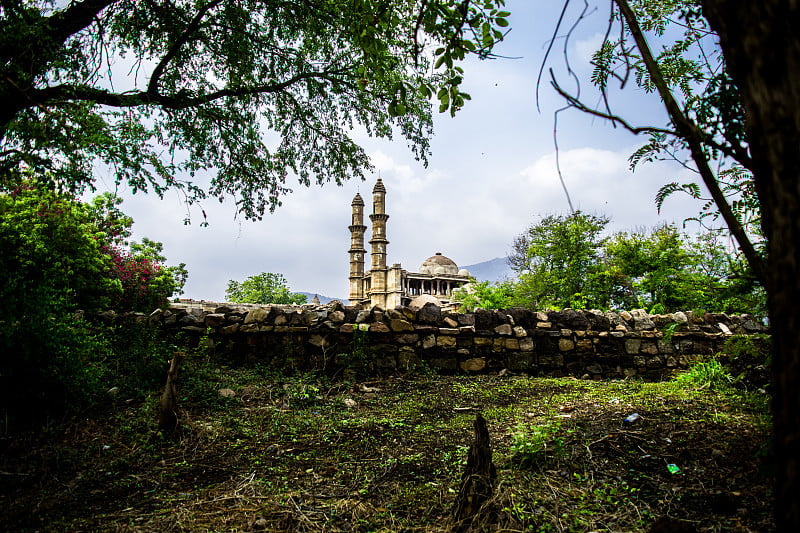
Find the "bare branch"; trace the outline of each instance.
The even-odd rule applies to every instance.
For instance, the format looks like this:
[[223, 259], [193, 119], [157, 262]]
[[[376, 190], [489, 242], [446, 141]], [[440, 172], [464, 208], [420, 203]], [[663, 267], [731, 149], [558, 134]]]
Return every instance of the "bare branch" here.
[[569, 106], [591, 115], [606, 119], [622, 126], [629, 131], [635, 134], [650, 133], [659, 133], [677, 136], [677, 132], [672, 130], [661, 128], [647, 126], [643, 127], [636, 127], [631, 125], [622, 118], [616, 115], [591, 108], [587, 106], [575, 97], [563, 90], [557, 82], [551, 69], [551, 84], [558, 93], [568, 102]]

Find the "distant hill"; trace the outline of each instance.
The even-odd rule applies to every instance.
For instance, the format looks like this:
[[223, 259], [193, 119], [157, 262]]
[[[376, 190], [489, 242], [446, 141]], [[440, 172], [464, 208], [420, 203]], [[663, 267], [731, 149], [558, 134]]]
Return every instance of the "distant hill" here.
[[326, 304], [334, 300], [338, 300], [347, 305], [347, 299], [341, 298], [331, 298], [326, 296], [314, 293], [304, 292], [299, 292], [299, 293], [307, 296], [307, 302], [310, 304], [316, 294], [319, 299], [321, 304]]
[[458, 267], [467, 269], [473, 277], [480, 281], [488, 281], [493, 282], [502, 281], [508, 278], [513, 278], [514, 275], [504, 256], [490, 260], [475, 264]]

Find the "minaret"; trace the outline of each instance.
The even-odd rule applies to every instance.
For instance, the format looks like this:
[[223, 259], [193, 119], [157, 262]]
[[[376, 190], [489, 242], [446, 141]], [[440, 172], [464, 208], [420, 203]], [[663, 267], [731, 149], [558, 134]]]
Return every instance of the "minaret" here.
[[372, 223], [372, 237], [370, 241], [371, 247], [371, 305], [379, 305], [385, 308], [386, 304], [387, 278], [387, 268], [386, 264], [388, 240], [386, 238], [386, 223], [389, 217], [385, 211], [385, 199], [386, 189], [379, 177], [373, 189], [373, 213], [369, 216]]
[[352, 223], [349, 227], [351, 234], [351, 245], [349, 250], [350, 260], [350, 274], [349, 276], [350, 288], [349, 300], [351, 305], [358, 305], [365, 296], [363, 290], [364, 260], [366, 251], [364, 247], [364, 235], [366, 227], [363, 223], [364, 202], [361, 196], [357, 193], [352, 202]]

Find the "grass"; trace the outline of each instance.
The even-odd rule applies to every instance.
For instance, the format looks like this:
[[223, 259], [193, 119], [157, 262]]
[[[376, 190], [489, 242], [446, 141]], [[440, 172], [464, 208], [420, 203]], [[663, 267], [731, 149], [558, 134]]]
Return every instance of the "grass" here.
[[[1, 529], [67, 531], [447, 531], [449, 511], [459, 486], [476, 411], [487, 418], [499, 480], [483, 521], [490, 529], [508, 531], [642, 531], [663, 515], [686, 522], [701, 531], [771, 530], [769, 478], [762, 474], [770, 424], [766, 396], [723, 387], [691, 386], [674, 380], [656, 383], [633, 381], [587, 381], [516, 376], [393, 376], [356, 383], [334, 381], [312, 374], [278, 376], [262, 369], [217, 367], [198, 359], [187, 363], [180, 383], [182, 430], [170, 439], [156, 430], [157, 394], [127, 404], [124, 398], [43, 433], [3, 437], [0, 481]], [[643, 417], [627, 426], [622, 419], [635, 411]], [[235, 397], [221, 398], [218, 389], [233, 388]], [[672, 474], [666, 465], [676, 465], [680, 472]]]

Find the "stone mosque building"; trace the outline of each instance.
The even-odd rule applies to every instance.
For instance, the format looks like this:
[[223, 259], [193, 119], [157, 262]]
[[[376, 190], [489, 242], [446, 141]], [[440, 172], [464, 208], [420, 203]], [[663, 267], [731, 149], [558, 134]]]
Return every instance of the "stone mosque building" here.
[[373, 212], [369, 216], [372, 226], [371, 238], [368, 242], [371, 246], [371, 267], [365, 271], [365, 259], [364, 236], [366, 228], [363, 222], [365, 204], [360, 194], [356, 194], [352, 202], [352, 223], [349, 227], [351, 235], [349, 289], [349, 300], [351, 305], [358, 305], [362, 307], [379, 306], [384, 309], [392, 309], [400, 305], [406, 305], [417, 296], [425, 294], [434, 296], [446, 305], [450, 303], [453, 290], [466, 284], [471, 280], [468, 270], [458, 268], [455, 262], [439, 253], [425, 260], [420, 267], [418, 272], [409, 272], [403, 269], [399, 263], [387, 267], [387, 241], [386, 224], [389, 216], [386, 212], [386, 188], [379, 177], [373, 189]]

